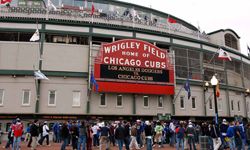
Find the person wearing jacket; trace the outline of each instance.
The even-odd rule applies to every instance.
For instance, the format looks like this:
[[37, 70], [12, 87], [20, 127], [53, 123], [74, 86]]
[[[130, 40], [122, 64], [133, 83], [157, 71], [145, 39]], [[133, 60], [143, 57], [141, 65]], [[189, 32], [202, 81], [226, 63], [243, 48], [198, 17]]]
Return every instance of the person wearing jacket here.
[[134, 144], [135, 146], [135, 147], [137, 150], [140, 149], [139, 147], [136, 139], [137, 135], [137, 131], [136, 124], [132, 124], [134, 125], [131, 127], [131, 137], [130, 146], [129, 144], [130, 149], [133, 149]]
[[145, 130], [144, 128], [146, 138], [147, 150], [152, 150], [152, 140], [153, 136], [151, 123], [149, 121], [145, 121], [146, 127], [145, 125]]
[[248, 123], [246, 131], [247, 142], [248, 146], [248, 150], [250, 150], [250, 123]]
[[231, 122], [230, 123], [230, 124], [227, 130], [227, 136], [229, 139], [228, 144], [229, 142], [230, 150], [235, 150], [235, 128], [234, 121], [233, 121]]
[[160, 121], [157, 121], [155, 129], [155, 134], [156, 132], [155, 136], [155, 140], [154, 138], [155, 142], [158, 142], [159, 147], [161, 147], [161, 143], [162, 141], [161, 140], [162, 138], [163, 126], [162, 126]]
[[212, 124], [210, 131], [210, 135], [213, 140], [213, 144], [214, 150], [218, 150], [222, 142], [221, 141], [220, 136], [220, 132], [217, 124], [213, 121]]
[[13, 125], [12, 128], [14, 136], [13, 146], [12, 149], [15, 150], [19, 150], [21, 141], [21, 137], [23, 133], [23, 124], [22, 124], [20, 119], [18, 118], [15, 120], [17, 121], [16, 124]]
[[186, 133], [188, 138], [188, 142], [190, 147], [190, 150], [196, 150], [195, 141], [194, 137], [195, 133], [195, 128], [193, 126], [192, 122], [189, 122], [188, 127], [187, 125]]
[[185, 129], [183, 123], [180, 123], [180, 125], [177, 129], [176, 127], [176, 150], [179, 150], [180, 144], [181, 146], [181, 150], [184, 150], [184, 139]]
[[226, 143], [225, 139], [227, 135], [227, 133], [226, 135], [227, 131], [228, 127], [229, 127], [227, 122], [226, 119], [223, 119], [223, 121], [221, 125], [220, 126], [221, 135], [221, 139], [223, 147], [224, 148], [226, 148], [227, 144], [227, 141]]
[[66, 147], [68, 143], [69, 135], [70, 137], [69, 130], [67, 124], [67, 122], [64, 122], [62, 126], [61, 133], [61, 137], [63, 142], [61, 146], [61, 150], [65, 150]]
[[30, 128], [31, 140], [32, 141], [31, 145], [31, 149], [34, 150], [36, 149], [37, 145], [37, 141], [39, 134], [39, 127], [38, 120], [34, 120], [34, 121]]
[[119, 150], [122, 150], [123, 146], [123, 142], [125, 138], [125, 131], [124, 127], [122, 127], [121, 123], [118, 123], [118, 127], [115, 131], [115, 137], [117, 140], [119, 148]]

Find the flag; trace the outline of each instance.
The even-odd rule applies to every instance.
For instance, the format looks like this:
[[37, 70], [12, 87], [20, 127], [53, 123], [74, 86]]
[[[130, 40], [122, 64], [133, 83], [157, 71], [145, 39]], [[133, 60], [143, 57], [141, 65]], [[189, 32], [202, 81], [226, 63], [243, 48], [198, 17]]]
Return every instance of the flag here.
[[250, 54], [250, 48], [247, 44], [248, 54]]
[[169, 23], [177, 23], [177, 21], [171, 17], [168, 17], [167, 20]]
[[39, 41], [40, 40], [39, 31], [37, 28], [35, 32], [30, 39], [30, 41], [34, 42], [35, 41]]
[[42, 79], [49, 80], [40, 70], [34, 72], [35, 79], [40, 80], [38, 79], [44, 80]]
[[11, 2], [13, 0], [0, 0], [0, 4], [3, 5], [8, 6]]
[[220, 94], [219, 83], [216, 85], [216, 97], [220, 97]]
[[92, 2], [91, 15], [93, 16], [95, 10], [94, 3]]
[[48, 0], [48, 7], [47, 5], [48, 9], [51, 9], [52, 7], [52, 10], [56, 11], [57, 9], [55, 5], [50, 1], [52, 0]]
[[189, 78], [188, 78], [185, 83], [184, 88], [187, 92], [188, 94], [188, 98], [189, 100], [191, 96], [191, 92], [190, 85]]
[[221, 47], [219, 50], [219, 53], [218, 58], [220, 59], [232, 61], [231, 57], [229, 56], [228, 52], [224, 51]]
[[99, 87], [97, 82], [96, 81], [94, 76], [92, 72], [91, 74], [91, 80], [90, 78], [91, 85], [92, 83], [95, 87], [95, 90], [98, 91], [98, 87]]

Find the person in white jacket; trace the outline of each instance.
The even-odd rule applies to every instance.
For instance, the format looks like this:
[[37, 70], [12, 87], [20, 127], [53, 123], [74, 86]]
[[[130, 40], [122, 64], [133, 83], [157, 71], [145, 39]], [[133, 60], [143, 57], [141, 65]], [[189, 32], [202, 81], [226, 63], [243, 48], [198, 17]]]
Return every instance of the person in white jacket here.
[[39, 141], [39, 144], [42, 145], [45, 138], [46, 138], [47, 146], [50, 146], [49, 141], [49, 128], [47, 124], [47, 121], [45, 121], [43, 126], [42, 129], [43, 129], [42, 132], [43, 130], [42, 137]]

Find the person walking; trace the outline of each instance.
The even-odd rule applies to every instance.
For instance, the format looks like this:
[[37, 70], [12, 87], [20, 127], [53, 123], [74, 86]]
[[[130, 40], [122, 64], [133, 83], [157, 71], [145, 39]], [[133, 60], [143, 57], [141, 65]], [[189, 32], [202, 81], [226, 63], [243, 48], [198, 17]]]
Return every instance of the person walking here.
[[121, 123], [118, 123], [118, 128], [116, 128], [115, 133], [115, 138], [117, 139], [119, 150], [122, 150], [123, 144], [123, 142], [125, 138], [125, 131], [124, 126], [123, 128]]
[[70, 136], [69, 131], [67, 124], [67, 122], [64, 122], [62, 126], [61, 133], [62, 142], [63, 142], [61, 146], [61, 150], [65, 150], [65, 149], [68, 144], [69, 136]]
[[150, 121], [145, 121], [146, 126], [145, 127], [144, 129], [146, 138], [146, 146], [147, 146], [146, 150], [152, 150], [152, 142], [153, 134], [152, 129], [153, 131]]
[[139, 147], [136, 139], [137, 135], [137, 131], [136, 124], [134, 124], [131, 128], [131, 139], [129, 147], [131, 149], [133, 149], [134, 145], [136, 149], [137, 150], [141, 149]]
[[105, 122], [103, 127], [100, 127], [100, 131], [99, 129], [100, 133], [100, 143], [99, 141], [100, 144], [99, 149], [102, 150], [102, 146], [105, 145], [106, 145], [106, 148], [104, 149], [109, 149], [109, 141], [108, 137], [110, 132], [110, 130], [107, 126], [107, 123]]
[[125, 127], [124, 125], [125, 133], [125, 137], [124, 141], [126, 150], [129, 150], [130, 138], [130, 123], [125, 121], [124, 122]]
[[42, 137], [39, 141], [39, 144], [42, 145], [45, 138], [46, 138], [47, 147], [48, 146], [50, 146], [49, 141], [49, 129], [47, 123], [47, 121], [44, 121], [44, 125], [42, 127]]
[[21, 141], [21, 139], [23, 132], [23, 124], [22, 124], [20, 119], [18, 117], [16, 120], [16, 124], [13, 125], [12, 128], [14, 136], [14, 138], [12, 150], [19, 150]]
[[34, 150], [36, 149], [37, 145], [38, 138], [39, 134], [39, 126], [37, 118], [35, 121], [34, 119], [34, 121], [30, 128], [31, 140], [32, 140], [31, 145], [31, 149]]
[[213, 140], [213, 144], [214, 150], [218, 150], [222, 142], [221, 141], [220, 134], [218, 126], [215, 122], [214, 120], [212, 123], [212, 125], [210, 131], [210, 135]]

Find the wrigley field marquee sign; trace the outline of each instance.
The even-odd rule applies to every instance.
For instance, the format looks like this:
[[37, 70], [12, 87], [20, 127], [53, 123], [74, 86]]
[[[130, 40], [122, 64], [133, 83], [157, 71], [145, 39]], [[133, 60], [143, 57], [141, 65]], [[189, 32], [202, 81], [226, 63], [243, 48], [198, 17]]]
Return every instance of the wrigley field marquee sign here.
[[99, 54], [95, 59], [94, 71], [94, 75], [98, 85], [98, 92], [132, 93], [157, 94], [170, 95], [174, 94], [174, 70], [169, 58], [167, 50], [162, 50], [154, 45], [150, 43], [144, 41], [133, 39], [127, 39], [125, 40], [120, 40], [115, 42], [102, 44]]

